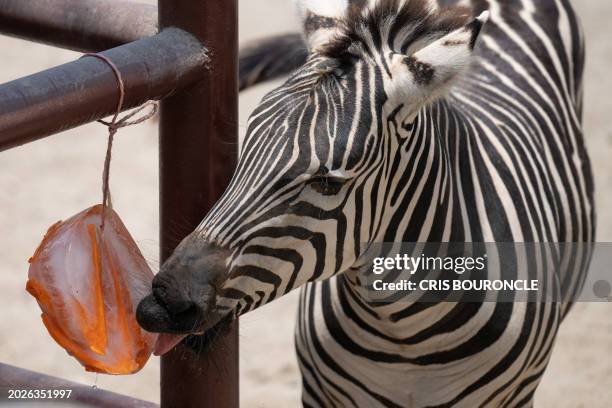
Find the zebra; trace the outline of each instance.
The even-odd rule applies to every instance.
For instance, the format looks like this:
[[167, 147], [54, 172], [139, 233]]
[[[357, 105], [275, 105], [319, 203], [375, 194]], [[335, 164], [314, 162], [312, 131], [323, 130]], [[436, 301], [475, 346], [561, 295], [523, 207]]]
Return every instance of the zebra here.
[[[147, 330], [162, 333], [157, 351], [162, 354], [187, 336], [219, 331], [234, 319], [300, 287], [295, 343], [302, 376], [302, 404], [307, 407], [530, 407], [550, 357], [559, 325], [569, 310], [570, 301], [502, 302], [372, 302], [364, 296], [360, 282], [371, 261], [364, 255], [368, 245], [378, 242], [525, 242], [592, 243], [595, 235], [594, 185], [581, 127], [584, 39], [570, 0], [298, 0], [303, 33], [268, 39], [246, 49], [241, 58], [240, 87], [244, 88], [287, 74], [288, 80], [265, 96], [251, 115], [236, 170], [229, 187], [198, 228], [181, 243], [154, 279], [153, 292], [138, 305], [138, 322]], [[589, 264], [589, 250], [556, 252], [553, 284], [571, 293], [578, 291]]]

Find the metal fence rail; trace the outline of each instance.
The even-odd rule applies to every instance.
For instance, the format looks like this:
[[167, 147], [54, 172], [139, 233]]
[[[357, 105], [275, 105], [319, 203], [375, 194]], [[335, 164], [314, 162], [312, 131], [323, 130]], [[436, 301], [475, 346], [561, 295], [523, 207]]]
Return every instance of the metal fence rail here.
[[69, 49], [86, 52], [99, 52], [154, 35], [158, 32], [157, 8], [152, 5], [120, 0], [0, 0], [0, 33], [7, 35]]
[[[77, 402], [85, 406], [105, 408], [111, 407], [132, 408], [154, 408], [158, 405], [148, 402], [128, 397], [118, 394], [106, 391], [94, 389], [90, 386], [79, 384], [61, 379], [56, 377], [49, 376], [9, 365], [0, 363], [0, 392], [6, 393], [8, 389], [17, 390], [31, 389], [46, 390], [70, 390], [70, 397], [64, 401]], [[61, 398], [55, 401], [61, 401]]]
[[[103, 53], [118, 66], [126, 85], [126, 109], [149, 99], [162, 99], [160, 126], [160, 228], [161, 260], [166, 259], [178, 242], [177, 225], [183, 226], [182, 235], [190, 233], [221, 194], [230, 179], [236, 160], [237, 132], [237, 53], [237, 0], [159, 0], [158, 8], [124, 1], [97, 0], [0, 0], [0, 33], [76, 50], [95, 51], [116, 47]], [[115, 111], [117, 101], [117, 86], [115, 77], [109, 67], [95, 58], [85, 58], [0, 86], [0, 151], [20, 145], [101, 118]], [[196, 355], [179, 347], [161, 358], [161, 407], [196, 407], [233, 408], [238, 406], [238, 346], [237, 323], [209, 354]], [[32, 388], [45, 385], [64, 384], [61, 380], [0, 364], [0, 390], [10, 387]], [[136, 400], [97, 390], [86, 392], [77, 385], [67, 383], [87, 394], [77, 401], [93, 406], [133, 406]], [[156, 35], [155, 17], [158, 13], [161, 33]]]
[[[105, 117], [116, 111], [118, 98], [117, 79], [108, 65], [96, 58], [84, 58], [7, 83], [0, 86], [0, 151]], [[121, 72], [126, 88], [125, 108], [131, 108], [151, 99], [159, 99], [202, 80], [206, 73], [207, 56], [205, 47], [192, 35], [179, 29], [168, 29], [157, 35], [118, 47], [101, 53], [114, 62]]]

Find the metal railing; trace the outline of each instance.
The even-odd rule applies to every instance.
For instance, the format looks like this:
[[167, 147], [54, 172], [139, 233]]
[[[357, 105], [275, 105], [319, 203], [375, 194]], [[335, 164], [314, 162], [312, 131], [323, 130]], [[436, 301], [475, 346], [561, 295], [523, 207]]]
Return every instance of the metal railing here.
[[[123, 1], [102, 0], [0, 0], [0, 33], [79, 51], [101, 52], [118, 66], [125, 83], [125, 110], [150, 99], [161, 99], [160, 122], [160, 253], [162, 263], [178, 244], [181, 236], [191, 233], [227, 186], [235, 165], [238, 115], [237, 106], [238, 84], [237, 0], [158, 0], [158, 7]], [[104, 117], [114, 112], [117, 104], [117, 82], [112, 70], [103, 62], [93, 58], [85, 58], [7, 83], [0, 86], [0, 152]], [[238, 328], [236, 323], [228, 333], [220, 338], [212, 352], [198, 355], [178, 347], [161, 358], [161, 407], [198, 407], [233, 408], [238, 406]], [[53, 387], [56, 383], [78, 389], [76, 400], [91, 406], [151, 406], [151, 404], [5, 365], [0, 365], [0, 388], [28, 388]]]

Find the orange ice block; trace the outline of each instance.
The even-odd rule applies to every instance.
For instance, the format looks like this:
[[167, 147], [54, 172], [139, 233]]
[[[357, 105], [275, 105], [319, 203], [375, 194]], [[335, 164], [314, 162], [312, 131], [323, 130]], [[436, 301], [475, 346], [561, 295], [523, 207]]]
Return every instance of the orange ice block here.
[[104, 228], [101, 228], [102, 205], [96, 205], [63, 222], [59, 222], [50, 227], [42, 242], [31, 259], [26, 289], [37, 301], [42, 311], [42, 319], [49, 333], [59, 345], [75, 358], [89, 371], [110, 374], [130, 374], [139, 371], [150, 357], [157, 335], [145, 331], [136, 323], [135, 312], [139, 301], [150, 293], [153, 274], [133, 239], [116, 213], [111, 208], [107, 209]]

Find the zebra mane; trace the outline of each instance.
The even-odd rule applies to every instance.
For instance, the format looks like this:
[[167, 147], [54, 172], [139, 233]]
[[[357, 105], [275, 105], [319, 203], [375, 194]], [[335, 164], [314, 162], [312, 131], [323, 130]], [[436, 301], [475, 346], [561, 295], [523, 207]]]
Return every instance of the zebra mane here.
[[439, 9], [433, 9], [428, 0], [378, 0], [374, 6], [370, 8], [362, 3], [361, 5], [353, 4], [349, 9], [345, 18], [339, 21], [339, 33], [319, 52], [323, 56], [336, 60], [342, 65], [356, 59], [371, 56], [386, 49], [408, 55], [422, 47], [427, 43], [433, 41], [466, 24], [472, 13], [469, 9], [462, 7], [447, 7]]

